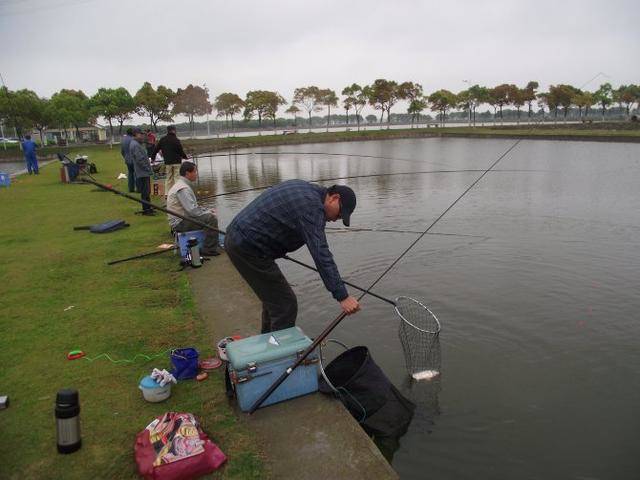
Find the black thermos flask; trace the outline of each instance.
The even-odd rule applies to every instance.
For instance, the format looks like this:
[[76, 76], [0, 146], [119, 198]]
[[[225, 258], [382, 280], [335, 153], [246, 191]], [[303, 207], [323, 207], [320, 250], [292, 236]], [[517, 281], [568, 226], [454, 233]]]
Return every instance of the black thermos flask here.
[[57, 393], [55, 409], [57, 440], [57, 448], [59, 453], [68, 454], [76, 451], [81, 447], [80, 426], [80, 414], [79, 396], [78, 391], [73, 389], [63, 389]]

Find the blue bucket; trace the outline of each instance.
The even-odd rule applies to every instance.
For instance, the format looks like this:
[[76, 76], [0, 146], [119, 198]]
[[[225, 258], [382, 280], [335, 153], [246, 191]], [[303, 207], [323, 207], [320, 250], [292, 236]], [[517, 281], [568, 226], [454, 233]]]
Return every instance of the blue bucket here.
[[173, 366], [172, 373], [177, 380], [181, 380], [195, 378], [198, 372], [198, 364], [199, 352], [194, 348], [183, 348], [179, 349], [175, 349], [171, 351], [170, 356], [171, 362]]

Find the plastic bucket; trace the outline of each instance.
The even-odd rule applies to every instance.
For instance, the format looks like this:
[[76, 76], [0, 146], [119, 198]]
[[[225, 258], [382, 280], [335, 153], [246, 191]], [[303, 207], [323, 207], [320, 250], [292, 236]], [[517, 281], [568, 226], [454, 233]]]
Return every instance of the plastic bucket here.
[[191, 379], [196, 377], [198, 372], [198, 362], [199, 352], [194, 348], [184, 348], [180, 349], [175, 349], [171, 351], [170, 356], [171, 362], [173, 366], [172, 373], [177, 380]]
[[167, 383], [166, 385], [162, 386], [158, 383], [150, 376], [146, 376], [140, 381], [139, 388], [142, 392], [144, 399], [149, 402], [154, 403], [162, 402], [171, 396], [171, 383]]

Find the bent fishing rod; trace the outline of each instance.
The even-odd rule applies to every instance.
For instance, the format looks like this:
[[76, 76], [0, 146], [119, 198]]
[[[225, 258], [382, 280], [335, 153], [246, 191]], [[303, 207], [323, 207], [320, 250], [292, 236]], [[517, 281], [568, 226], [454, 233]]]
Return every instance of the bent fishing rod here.
[[[342, 312], [318, 335], [304, 352], [298, 356], [296, 361], [281, 374], [272, 384], [254, 403], [248, 412], [249, 414], [253, 414], [264, 402], [289, 376], [297, 367], [303, 363], [306, 359], [324, 340], [339, 323], [347, 316], [347, 312]], [[452, 203], [422, 232], [420, 236], [413, 241], [382, 273], [358, 298], [358, 303], [378, 283], [445, 215], [486, 175], [506, 156], [523, 140], [519, 139], [496, 160]], [[395, 302], [389, 301], [396, 306]]]
[[[205, 229], [211, 230], [226, 235], [225, 231], [215, 228], [208, 224], [163, 207], [158, 206], [150, 202], [135, 197], [93, 180], [82, 178], [81, 182], [94, 185], [102, 189], [152, 208], [163, 212], [181, 219], [189, 221]], [[377, 298], [395, 306], [395, 302], [343, 279], [343, 283], [355, 289], [360, 291], [364, 294], [369, 294]], [[286, 255], [282, 257], [297, 264], [317, 272], [316, 268], [303, 262], [294, 259]], [[163, 253], [164, 251], [154, 252], [154, 254]]]

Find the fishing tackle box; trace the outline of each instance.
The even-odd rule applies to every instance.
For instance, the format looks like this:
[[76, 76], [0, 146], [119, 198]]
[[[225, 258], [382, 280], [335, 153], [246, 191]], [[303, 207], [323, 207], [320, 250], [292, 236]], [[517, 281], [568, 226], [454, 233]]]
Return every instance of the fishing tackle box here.
[[[248, 411], [259, 397], [297, 360], [312, 342], [298, 326], [286, 329], [250, 337], [232, 342], [227, 345], [228, 367], [229, 380], [235, 389], [236, 398], [242, 411]], [[314, 351], [305, 360], [263, 403], [262, 407], [314, 392], [318, 390], [318, 354]]]

